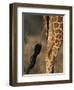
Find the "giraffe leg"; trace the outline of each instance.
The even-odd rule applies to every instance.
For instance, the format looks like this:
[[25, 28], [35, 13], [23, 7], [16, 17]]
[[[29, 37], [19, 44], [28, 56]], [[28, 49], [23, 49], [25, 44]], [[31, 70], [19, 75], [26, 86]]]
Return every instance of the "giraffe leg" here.
[[51, 73], [54, 73], [55, 61], [55, 57], [53, 57], [52, 65], [52, 69]]

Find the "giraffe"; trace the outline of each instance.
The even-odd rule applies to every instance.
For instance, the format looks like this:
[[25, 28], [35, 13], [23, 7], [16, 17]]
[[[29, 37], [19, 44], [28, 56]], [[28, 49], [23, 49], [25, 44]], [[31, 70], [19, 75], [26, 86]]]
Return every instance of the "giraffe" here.
[[47, 38], [46, 51], [45, 55], [46, 69], [46, 73], [53, 73], [54, 71], [54, 69], [55, 59], [58, 54], [60, 48], [63, 42], [63, 16], [44, 16], [44, 22], [45, 20], [44, 24], [45, 22], [44, 28], [45, 26], [44, 30], [45, 28], [47, 33], [46, 34]]

